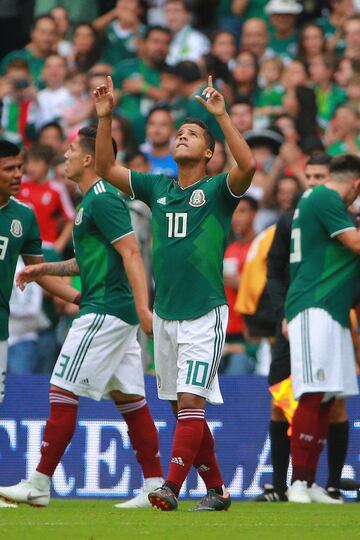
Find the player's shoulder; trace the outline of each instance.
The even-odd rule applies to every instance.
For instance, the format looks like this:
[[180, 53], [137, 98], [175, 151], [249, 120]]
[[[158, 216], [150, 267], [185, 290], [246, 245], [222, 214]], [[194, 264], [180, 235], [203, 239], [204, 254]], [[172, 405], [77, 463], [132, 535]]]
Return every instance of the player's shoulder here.
[[24, 216], [31, 218], [35, 215], [34, 211], [30, 205], [19, 200], [14, 197], [10, 197], [9, 202], [9, 206], [16, 214]]
[[104, 179], [100, 178], [92, 185], [91, 190], [93, 196], [91, 200], [92, 201], [92, 205], [96, 204], [107, 205], [113, 205], [122, 206], [126, 207], [126, 203], [124, 199], [119, 190], [114, 187]]

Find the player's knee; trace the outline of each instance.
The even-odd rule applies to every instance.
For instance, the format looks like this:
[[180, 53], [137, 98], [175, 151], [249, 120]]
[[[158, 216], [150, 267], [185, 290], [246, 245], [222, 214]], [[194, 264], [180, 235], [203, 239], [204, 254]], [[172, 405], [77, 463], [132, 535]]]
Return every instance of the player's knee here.
[[192, 394], [187, 393], [183, 393], [178, 395], [178, 410], [187, 409], [198, 409], [205, 408], [205, 398]]
[[131, 394], [126, 394], [118, 390], [115, 390], [110, 392], [111, 399], [117, 403], [125, 403], [133, 401], [136, 401], [142, 398], [143, 396]]
[[54, 385], [51, 385], [49, 390], [49, 394], [54, 393], [58, 393], [67, 396], [71, 397], [77, 400], [79, 396], [65, 389], [58, 387]]

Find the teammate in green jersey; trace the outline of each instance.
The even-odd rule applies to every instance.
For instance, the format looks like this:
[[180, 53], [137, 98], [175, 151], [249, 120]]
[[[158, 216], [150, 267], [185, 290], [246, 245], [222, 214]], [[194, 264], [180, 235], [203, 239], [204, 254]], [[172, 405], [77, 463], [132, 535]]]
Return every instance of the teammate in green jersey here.
[[98, 172], [126, 194], [143, 201], [152, 209], [153, 237], [153, 265], [155, 284], [154, 327], [155, 359], [159, 398], [173, 401], [177, 417], [170, 467], [167, 479], [163, 486], [149, 495], [151, 504], [165, 510], [177, 509], [177, 497], [190, 468], [193, 464], [205, 482], [208, 493], [195, 509], [200, 510], [226, 510], [230, 505], [230, 495], [224, 491], [223, 482], [214, 451], [214, 441], [205, 419], [205, 402], [222, 403], [217, 374], [226, 332], [228, 309], [224, 290], [222, 264], [233, 211], [250, 184], [256, 166], [248, 145], [233, 125], [226, 111], [223, 96], [214, 89], [211, 76], [201, 96], [196, 98], [217, 120], [223, 132], [236, 163], [229, 173], [212, 177], [206, 176], [206, 162], [211, 159], [214, 148], [214, 140], [205, 123], [194, 119], [187, 119], [180, 127], [175, 138], [173, 156], [178, 165], [178, 180], [159, 175], [140, 174], [129, 170], [115, 161], [111, 146], [111, 118], [114, 100], [112, 80], [109, 76], [106, 84], [97, 88], [94, 94], [99, 121], [96, 145], [96, 167]]
[[[129, 436], [145, 479], [144, 491], [127, 503], [116, 505], [120, 508], [132, 508], [150, 506], [147, 493], [162, 484], [163, 476], [160, 460], [157, 431], [145, 399], [144, 381], [140, 349], [137, 339], [139, 318], [143, 330], [149, 335], [152, 331], [152, 314], [148, 306], [148, 296], [145, 273], [139, 249], [131, 225], [129, 213], [125, 203], [118, 191], [94, 173], [96, 131], [92, 128], [82, 128], [66, 153], [67, 175], [78, 184], [84, 196], [76, 216], [73, 235], [76, 258], [68, 261], [30, 266], [19, 273], [17, 279], [20, 286], [43, 275], [80, 275], [82, 292], [80, 310], [65, 340], [50, 381], [50, 414], [44, 432], [40, 461], [35, 472], [29, 479], [8, 487], [0, 487], [0, 495], [12, 501], [45, 507], [49, 504], [51, 478], [66, 449], [72, 438], [76, 425], [79, 395], [98, 400], [105, 398], [112, 399], [128, 426]], [[130, 283], [134, 294], [134, 299], [130, 287]]]
[[349, 218], [347, 208], [360, 193], [360, 158], [352, 155], [343, 155], [333, 159], [330, 165], [330, 180], [324, 184], [306, 191], [299, 203], [294, 215], [291, 234], [292, 246], [290, 256], [290, 286], [286, 297], [285, 312], [288, 323], [291, 363], [291, 372], [294, 394], [299, 403], [293, 418], [291, 441], [293, 472], [292, 484], [287, 493], [289, 502], [307, 503], [311, 502], [336, 503], [341, 502], [331, 498], [315, 483], [317, 463], [328, 433], [329, 413], [334, 397], [344, 397], [358, 394], [353, 343], [351, 338], [349, 312], [354, 301], [360, 266], [360, 233]]
[[[7, 351], [9, 304], [18, 257], [22, 255], [25, 264], [36, 264], [43, 261], [39, 230], [35, 215], [32, 209], [13, 198], [19, 191], [21, 183], [23, 160], [20, 150], [17, 146], [10, 142], [3, 140], [0, 144], [0, 277], [0, 404], [3, 400], [5, 393], [5, 382], [7, 367]], [[73, 302], [78, 295], [77, 291], [59, 279], [44, 278], [38, 282], [50, 293], [62, 297], [65, 301]], [[10, 506], [0, 500], [0, 507]]]

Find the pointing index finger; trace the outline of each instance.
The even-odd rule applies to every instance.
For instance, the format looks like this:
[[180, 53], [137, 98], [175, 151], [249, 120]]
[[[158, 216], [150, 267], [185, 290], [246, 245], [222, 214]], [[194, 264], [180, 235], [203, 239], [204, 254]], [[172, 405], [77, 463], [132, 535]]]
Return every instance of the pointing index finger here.
[[209, 87], [213, 87], [213, 82], [212, 75], [209, 75], [208, 78], [208, 85]]
[[111, 93], [113, 93], [114, 88], [112, 78], [111, 76], [107, 76], [107, 81], [108, 91]]

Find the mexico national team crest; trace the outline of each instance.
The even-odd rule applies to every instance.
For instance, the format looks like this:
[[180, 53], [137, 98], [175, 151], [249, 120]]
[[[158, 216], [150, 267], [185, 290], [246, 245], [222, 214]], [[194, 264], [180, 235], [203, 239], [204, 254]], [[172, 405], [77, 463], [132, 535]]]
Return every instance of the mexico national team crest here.
[[17, 238], [19, 238], [22, 236], [23, 232], [22, 225], [20, 221], [16, 219], [14, 219], [11, 224], [10, 231], [13, 236]]
[[78, 212], [75, 219], [75, 225], [80, 225], [82, 223], [83, 215], [83, 208], [81, 208]]
[[204, 191], [201, 189], [197, 189], [192, 192], [189, 202], [190, 205], [194, 207], [199, 207], [205, 204], [206, 200]]

